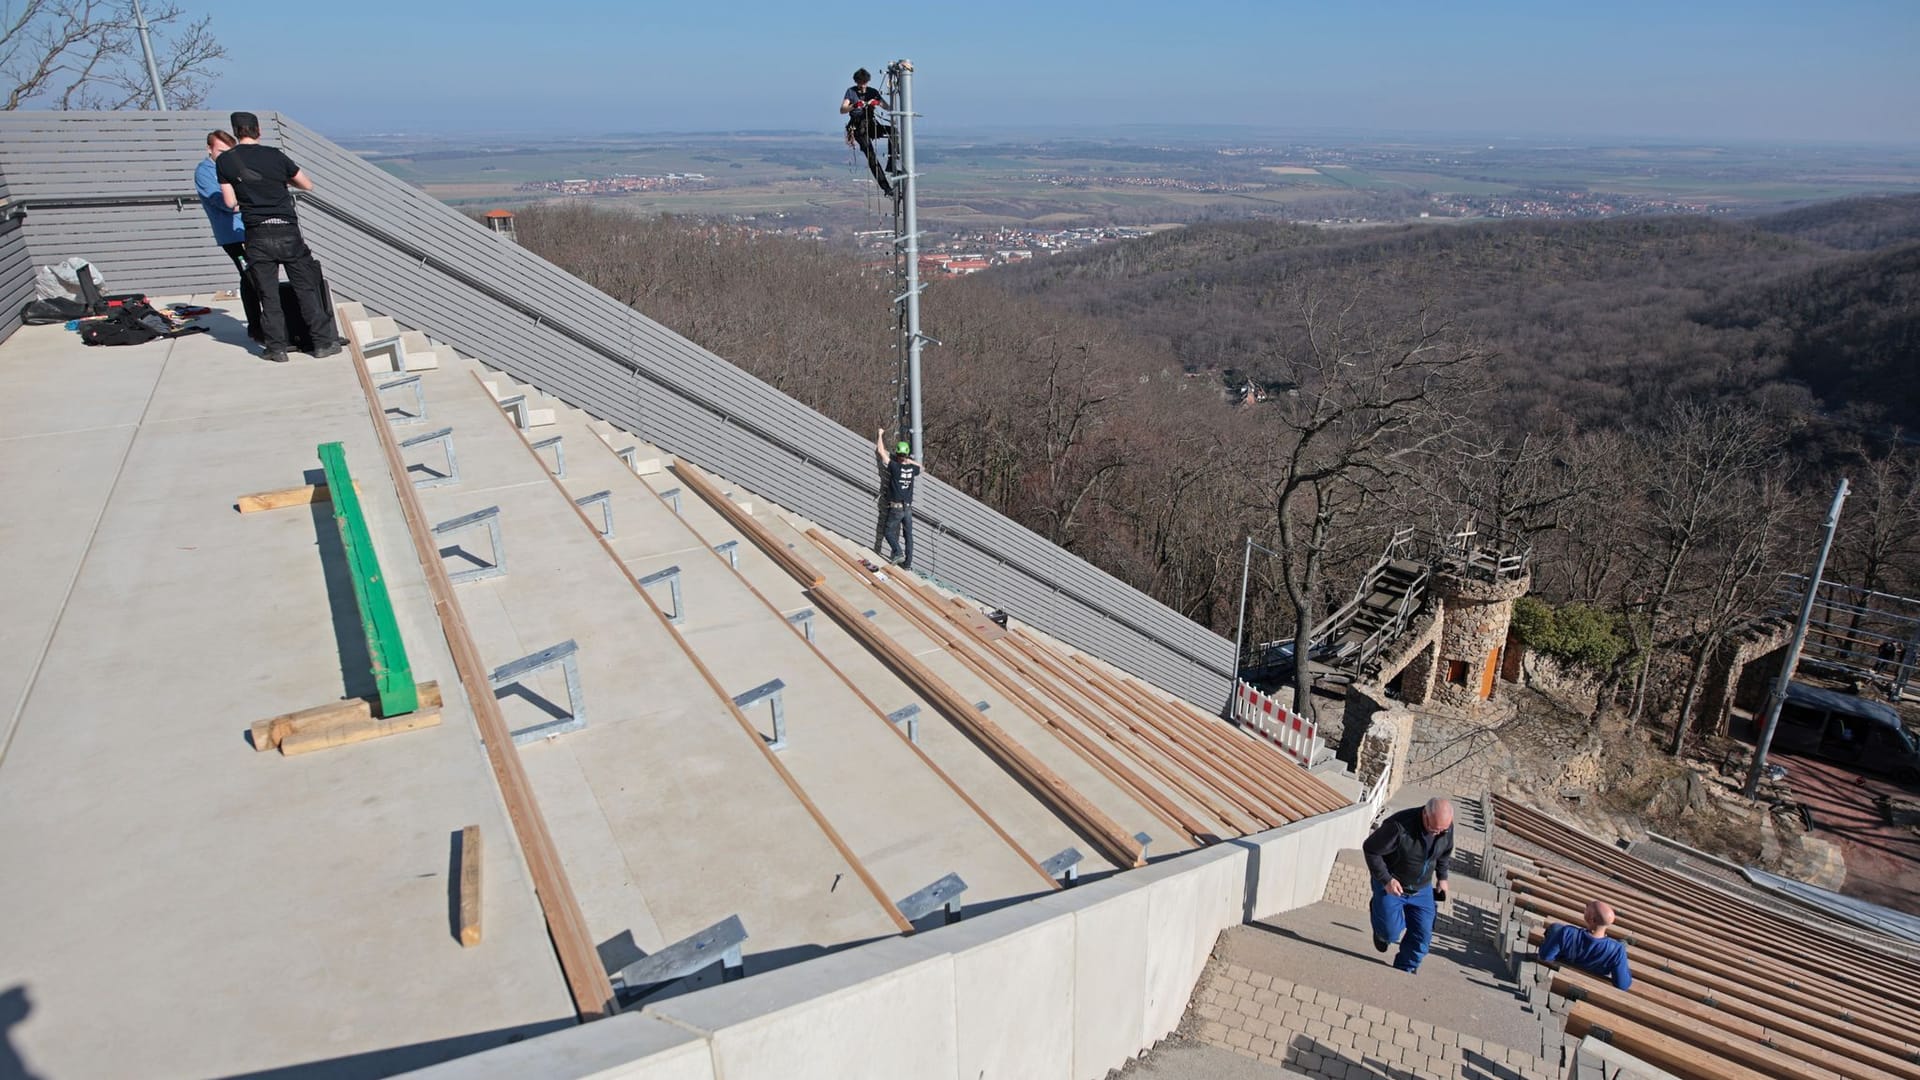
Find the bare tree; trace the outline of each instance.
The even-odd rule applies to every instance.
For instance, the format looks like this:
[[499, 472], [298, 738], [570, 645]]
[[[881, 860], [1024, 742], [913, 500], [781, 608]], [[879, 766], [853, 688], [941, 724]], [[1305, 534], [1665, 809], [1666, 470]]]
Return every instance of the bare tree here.
[[1272, 439], [1257, 466], [1265, 487], [1264, 507], [1274, 523], [1281, 582], [1293, 611], [1294, 709], [1311, 716], [1310, 637], [1321, 605], [1325, 564], [1339, 518], [1389, 494], [1419, 463], [1454, 443], [1454, 430], [1488, 354], [1464, 342], [1451, 325], [1424, 309], [1410, 320], [1388, 324], [1361, 315], [1356, 291], [1335, 300], [1330, 291], [1295, 288], [1279, 300], [1297, 321], [1295, 344], [1283, 358], [1278, 372], [1290, 386], [1265, 406], [1273, 412]]
[[[34, 107], [113, 110], [152, 106], [152, 89], [139, 41], [132, 4], [117, 0], [0, 0], [0, 88], [5, 90], [4, 110]], [[217, 66], [227, 53], [211, 34], [209, 17], [190, 18], [179, 6], [164, 0], [145, 9], [158, 73], [169, 106], [195, 109], [206, 100]]]
[[1643, 715], [1654, 650], [1678, 636], [1669, 622], [1676, 595], [1689, 585], [1689, 575], [1713, 576], [1704, 552], [1711, 539], [1734, 527], [1748, 478], [1775, 465], [1782, 436], [1763, 416], [1749, 409], [1719, 404], [1680, 403], [1670, 408], [1642, 437], [1648, 489], [1639, 530], [1645, 563], [1634, 579], [1652, 585], [1632, 601], [1639, 618], [1630, 622], [1630, 634], [1643, 661], [1636, 679], [1629, 718], [1636, 721]]

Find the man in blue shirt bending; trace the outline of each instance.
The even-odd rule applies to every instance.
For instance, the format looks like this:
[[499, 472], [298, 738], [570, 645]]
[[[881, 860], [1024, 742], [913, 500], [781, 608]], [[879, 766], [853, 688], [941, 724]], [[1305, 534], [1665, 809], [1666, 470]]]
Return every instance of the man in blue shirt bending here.
[[1615, 921], [1615, 911], [1603, 901], [1595, 900], [1587, 904], [1584, 913], [1585, 929], [1563, 924], [1551, 923], [1547, 925], [1538, 956], [1541, 963], [1552, 964], [1564, 961], [1589, 973], [1610, 980], [1617, 989], [1624, 991], [1630, 988], [1632, 981], [1625, 943], [1608, 938], [1607, 930]]
[[236, 143], [236, 139], [224, 130], [214, 130], [207, 135], [207, 155], [195, 169], [195, 188], [210, 222], [216, 243], [232, 260], [240, 274], [239, 294], [245, 314], [248, 337], [257, 343], [261, 340], [259, 295], [248, 272], [245, 254], [245, 231], [239, 212], [227, 208], [217, 174], [216, 160]]

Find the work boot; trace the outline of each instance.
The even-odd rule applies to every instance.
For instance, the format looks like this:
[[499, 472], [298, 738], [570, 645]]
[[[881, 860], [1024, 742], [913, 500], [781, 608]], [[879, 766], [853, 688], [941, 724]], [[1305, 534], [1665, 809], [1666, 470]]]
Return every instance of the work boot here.
[[1372, 938], [1373, 945], [1377, 952], [1385, 953], [1391, 943], [1384, 937], [1375, 934]]
[[342, 350], [339, 343], [330, 343], [313, 350], [310, 355], [317, 359], [325, 359], [339, 354]]
[[271, 349], [262, 353], [262, 359], [268, 362], [275, 363], [287, 363], [290, 359], [289, 355], [283, 350]]

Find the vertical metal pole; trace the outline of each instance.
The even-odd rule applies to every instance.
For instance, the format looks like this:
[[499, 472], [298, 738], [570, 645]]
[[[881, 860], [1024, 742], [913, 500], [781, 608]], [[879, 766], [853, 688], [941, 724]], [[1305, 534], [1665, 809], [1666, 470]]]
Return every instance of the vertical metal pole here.
[[1244, 638], [1244, 621], [1250, 569], [1250, 560], [1253, 543], [1250, 534], [1246, 539], [1243, 557], [1243, 575], [1240, 589], [1235, 641], [1234, 672], [1225, 714], [1228, 719], [1232, 717], [1240, 686]]
[[138, 0], [132, 0], [132, 6], [149, 76], [156, 109], [160, 111], [168, 111], [169, 107], [165, 98], [149, 33], [149, 28]]
[[898, 78], [899, 92], [893, 117], [893, 137], [899, 141], [902, 173], [900, 180], [903, 205], [903, 243], [905, 259], [906, 346], [908, 350], [908, 390], [910, 405], [910, 441], [914, 457], [924, 464], [921, 376], [920, 281], [918, 249], [917, 206], [917, 180], [913, 133], [912, 63], [903, 58], [893, 65]]
[[1775, 734], [1783, 705], [1800, 656], [1843, 504], [1849, 492], [1848, 480], [1842, 478], [1835, 493], [1825, 524], [1822, 540], [1795, 628], [1767, 703], [1763, 724], [1743, 791], [1744, 796], [1751, 799], [1756, 797], [1771, 742]]

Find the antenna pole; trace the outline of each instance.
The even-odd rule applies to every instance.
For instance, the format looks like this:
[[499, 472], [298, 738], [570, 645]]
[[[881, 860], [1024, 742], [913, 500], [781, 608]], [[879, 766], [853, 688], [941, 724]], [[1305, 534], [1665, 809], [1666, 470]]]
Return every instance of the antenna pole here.
[[917, 217], [917, 178], [913, 134], [914, 114], [912, 104], [912, 63], [902, 58], [889, 66], [888, 73], [892, 86], [892, 145], [897, 151], [901, 172], [895, 176], [896, 244], [902, 266], [902, 293], [896, 302], [905, 369], [901, 392], [901, 435], [911, 444], [913, 456], [924, 464], [923, 423], [921, 383], [921, 353], [925, 339], [920, 327], [920, 282]]
[[155, 106], [158, 111], [168, 111], [169, 107], [165, 98], [163, 88], [150, 38], [149, 27], [138, 0], [132, 0], [132, 7], [150, 81]]

